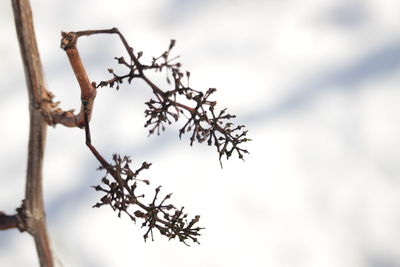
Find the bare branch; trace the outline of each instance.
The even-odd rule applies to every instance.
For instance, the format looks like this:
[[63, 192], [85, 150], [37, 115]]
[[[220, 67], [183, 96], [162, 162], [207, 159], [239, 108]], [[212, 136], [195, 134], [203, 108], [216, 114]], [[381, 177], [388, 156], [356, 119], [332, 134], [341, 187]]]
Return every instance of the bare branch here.
[[[226, 108], [218, 112], [215, 109], [216, 102], [208, 99], [217, 89], [211, 88], [204, 93], [189, 87], [190, 72], [186, 71], [186, 75], [180, 70], [181, 64], [174, 61], [179, 57], [170, 58], [170, 53], [175, 44], [175, 40], [171, 40], [169, 47], [161, 56], [153, 58], [150, 64], [144, 64], [139, 61], [144, 52], [136, 53], [117, 28], [62, 33], [61, 48], [65, 50], [81, 91], [81, 109], [76, 115], [72, 110], [64, 111], [59, 108], [58, 103], [53, 101], [54, 95], [46, 90], [41, 62], [37, 46], [29, 0], [12, 0], [15, 22], [25, 73], [29, 97], [30, 125], [25, 199], [15, 215], [8, 215], [0, 211], [0, 230], [16, 228], [27, 232], [34, 237], [41, 267], [54, 267], [46, 226], [43, 198], [42, 171], [47, 125], [61, 124], [70, 127], [84, 128], [86, 144], [101, 165], [99, 169], [107, 171], [101, 185], [93, 186], [95, 190], [105, 194], [94, 207], [109, 205], [119, 216], [123, 213], [129, 216], [131, 220], [143, 219], [142, 227], [147, 228], [143, 239], [153, 238], [154, 229], [170, 239], [176, 238], [187, 245], [187, 241], [198, 243], [197, 238], [203, 228], [196, 225], [201, 217], [197, 215], [190, 220], [183, 207], [179, 209], [168, 203], [171, 193], [160, 198], [160, 186], [155, 189], [155, 193], [150, 203], [144, 202], [144, 195], [139, 195], [136, 191], [139, 182], [149, 185], [149, 180], [138, 179], [138, 175], [144, 170], [149, 168], [152, 164], [145, 162], [135, 171], [130, 168], [131, 159], [114, 154], [110, 164], [92, 144], [89, 124], [98, 87], [118, 87], [125, 79], [130, 83], [135, 79], [142, 79], [152, 90], [155, 97], [146, 102], [145, 115], [148, 119], [144, 127], [150, 127], [149, 134], [163, 130], [166, 123], [170, 124], [184, 115], [188, 120], [179, 131], [179, 138], [186, 132], [191, 132], [190, 142], [191, 146], [195, 140], [201, 143], [207, 141], [208, 145], [213, 145], [217, 148], [220, 162], [222, 156], [229, 158], [235, 151], [241, 159], [248, 151], [239, 147], [244, 142], [251, 141], [247, 137], [242, 125], [234, 126], [229, 120], [236, 116], [226, 113]], [[114, 77], [98, 84], [90, 82], [77, 48], [78, 37], [94, 35], [92, 34], [117, 34], [129, 55], [129, 63], [122, 57], [116, 58], [120, 64], [128, 68], [129, 72], [123, 75], [117, 75], [112, 69], [108, 70]], [[167, 75], [167, 82], [174, 87], [170, 90], [162, 90], [144, 74], [147, 70], [165, 71]], [[133, 207], [140, 208], [134, 212]], [[110, 175], [113, 181], [109, 181]]]
[[23, 207], [23, 211], [26, 216], [26, 225], [27, 230], [34, 238], [41, 266], [49, 267], [54, 266], [47, 233], [43, 200], [42, 179], [42, 169], [47, 125], [43, 118], [41, 107], [50, 102], [48, 93], [45, 88], [42, 67], [36, 41], [32, 18], [32, 14], [29, 0], [12, 0], [15, 22], [25, 73], [29, 97], [30, 127], [28, 151], [28, 161], [26, 187], [25, 199]]

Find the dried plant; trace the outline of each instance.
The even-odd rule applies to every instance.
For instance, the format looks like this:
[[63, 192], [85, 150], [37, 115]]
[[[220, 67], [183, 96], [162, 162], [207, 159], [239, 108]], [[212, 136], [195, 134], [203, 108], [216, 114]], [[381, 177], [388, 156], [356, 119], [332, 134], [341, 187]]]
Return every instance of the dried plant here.
[[[172, 194], [168, 194], [158, 201], [160, 190], [160, 186], [155, 189], [155, 194], [152, 200], [148, 205], [143, 202], [144, 194], [138, 195], [137, 190], [137, 183], [140, 182], [148, 185], [151, 183], [147, 180], [139, 180], [137, 177], [142, 170], [150, 168], [151, 164], [143, 162], [140, 168], [134, 171], [130, 168], [131, 159], [126, 156], [122, 158], [118, 155], [114, 153], [113, 158], [114, 163], [106, 170], [106, 174], [102, 179], [102, 185], [94, 186], [94, 190], [104, 192], [104, 196], [93, 207], [100, 207], [104, 205], [109, 205], [114, 211], [118, 211], [118, 217], [123, 213], [128, 215], [132, 221], [136, 222], [136, 217], [143, 220], [142, 226], [148, 229], [144, 235], [145, 241], [151, 234], [151, 239], [154, 240], [153, 235], [153, 229], [157, 229], [161, 234], [167, 236], [170, 240], [176, 237], [185, 244], [188, 239], [198, 243], [196, 236], [200, 235], [199, 232], [203, 228], [195, 226], [201, 216], [196, 216], [188, 222], [187, 215], [183, 213], [183, 207], [179, 210], [172, 205], [167, 203]], [[136, 205], [139, 209], [135, 210], [129, 209]], [[119, 177], [111, 182], [108, 176], [112, 178]], [[100, 171], [106, 168], [99, 167]]]
[[[132, 162], [128, 156], [113, 155], [111, 163], [107, 161], [91, 142], [90, 121], [96, 96], [101, 87], [118, 88], [125, 81], [130, 84], [137, 79], [143, 80], [150, 88], [154, 95], [146, 103], [145, 116], [147, 120], [144, 126], [149, 129], [149, 135], [162, 133], [166, 126], [184, 117], [185, 121], [179, 131], [180, 138], [188, 132], [191, 146], [195, 141], [201, 143], [205, 142], [210, 146], [215, 146], [222, 166], [223, 156], [228, 159], [235, 153], [241, 160], [248, 151], [242, 148], [242, 143], [249, 141], [243, 125], [236, 126], [230, 121], [236, 116], [227, 113], [226, 109], [218, 110], [212, 97], [216, 89], [210, 88], [204, 92], [194, 89], [190, 85], [190, 72], [181, 70], [181, 64], [177, 61], [178, 57], [170, 57], [176, 42], [172, 39], [167, 50], [157, 57], [152, 57], [149, 63], [141, 63], [143, 52], [136, 52], [128, 43], [123, 35], [115, 28], [104, 30], [93, 30], [62, 33], [61, 48], [65, 50], [81, 90], [81, 110], [76, 114], [71, 110], [65, 111], [59, 108], [52, 93], [46, 90], [34, 33], [29, 0], [12, 0], [18, 35], [27, 78], [30, 101], [31, 126], [29, 148], [27, 186], [25, 199], [15, 215], [7, 215], [0, 211], [0, 230], [14, 228], [29, 232], [35, 239], [41, 266], [53, 266], [53, 262], [46, 229], [41, 182], [41, 176], [46, 126], [59, 124], [69, 127], [76, 127], [85, 129], [85, 143], [100, 164], [99, 170], [106, 172], [100, 184], [92, 187], [103, 195], [93, 207], [109, 206], [120, 215], [125, 214], [135, 223], [138, 219], [145, 230], [144, 239], [154, 240], [155, 230], [169, 239], [177, 239], [187, 245], [191, 242], [197, 243], [202, 227], [196, 226], [201, 216], [197, 215], [190, 219], [182, 207], [178, 208], [169, 202], [172, 194], [161, 196], [161, 186], [157, 187], [149, 203], [140, 191], [139, 185], [150, 185], [149, 180], [140, 179], [139, 175], [152, 165], [144, 161], [136, 170], [131, 168]], [[96, 34], [117, 34], [130, 58], [116, 57], [117, 63], [126, 68], [126, 73], [118, 74], [112, 69], [107, 69], [113, 77], [96, 83], [90, 81], [80, 58], [77, 47], [77, 40], [81, 37]], [[165, 73], [169, 89], [164, 91], [146, 76], [149, 71]]]
[[[94, 187], [97, 191], [106, 193], [94, 207], [99, 207], [107, 204], [114, 210], [118, 210], [118, 215], [125, 213], [135, 222], [137, 217], [144, 219], [143, 226], [148, 228], [144, 236], [146, 240], [149, 233], [153, 236], [153, 228], [158, 229], [160, 233], [171, 239], [176, 237], [184, 243], [188, 238], [197, 243], [197, 237], [202, 228], [193, 226], [198, 222], [200, 216], [195, 216], [193, 220], [187, 221], [187, 215], [170, 204], [164, 205], [165, 201], [170, 198], [169, 194], [156, 206], [156, 201], [161, 187], [158, 187], [152, 203], [148, 205], [144, 204], [135, 192], [137, 185], [137, 176], [141, 170], [146, 169], [151, 165], [145, 162], [135, 173], [130, 168], [130, 159], [126, 156], [122, 158], [116, 153], [113, 157], [114, 164], [108, 163], [92, 144], [91, 140], [89, 123], [97, 88], [107, 87], [119, 89], [119, 85], [126, 81], [131, 84], [135, 79], [143, 79], [152, 90], [154, 97], [147, 101], [145, 115], [148, 119], [144, 126], [150, 128], [149, 135], [155, 133], [160, 134], [165, 128], [165, 124], [170, 124], [183, 116], [188, 120], [179, 131], [179, 136], [187, 132], [191, 132], [190, 142], [191, 146], [195, 140], [201, 143], [207, 141], [208, 145], [213, 145], [217, 148], [220, 162], [223, 155], [229, 158], [235, 150], [241, 160], [248, 151], [238, 146], [242, 143], [249, 141], [242, 125], [234, 127], [229, 120], [235, 116], [226, 113], [226, 109], [215, 113], [216, 102], [208, 99], [217, 89], [211, 88], [204, 93], [189, 87], [190, 72], [184, 73], [180, 70], [181, 64], [175, 61], [177, 57], [170, 59], [171, 51], [175, 45], [175, 41], [171, 40], [169, 47], [161, 56], [152, 58], [151, 63], [146, 65], [140, 62], [143, 52], [135, 53], [133, 48], [129, 46], [125, 38], [116, 28], [105, 30], [96, 30], [62, 33], [61, 48], [66, 51], [78, 81], [81, 86], [82, 104], [81, 112], [76, 115], [72, 115], [77, 126], [86, 128], [86, 143], [101, 164], [101, 169], [106, 170], [106, 175], [114, 178], [112, 183], [106, 176], [102, 180], [102, 184]], [[118, 34], [130, 58], [129, 62], [123, 57], [116, 57], [118, 64], [125, 66], [128, 70], [127, 74], [119, 75], [111, 68], [107, 70], [114, 76], [108, 80], [101, 81], [97, 84], [89, 82], [81, 63], [76, 44], [79, 37], [95, 34]], [[145, 75], [145, 71], [165, 71], [167, 82], [173, 86], [171, 90], [163, 91]], [[61, 112], [57, 109], [51, 116], [52, 123], [63, 123], [70, 118], [57, 117], [58, 121], [54, 118]], [[134, 212], [127, 210], [136, 205], [141, 209]], [[186, 76], [186, 86], [182, 79]], [[182, 97], [187, 103], [183, 104]]]
[[[105, 32], [115, 33], [120, 36], [130, 57], [129, 64], [123, 56], [115, 58], [120, 65], [125, 66], [128, 70], [127, 74], [117, 75], [112, 68], [107, 69], [113, 75], [112, 79], [101, 81], [97, 87], [109, 87], [119, 89], [119, 85], [126, 80], [129, 84], [135, 79], [143, 79], [152, 89], [155, 97], [146, 102], [147, 107], [145, 114], [147, 121], [144, 127], [149, 127], [149, 135], [156, 133], [158, 134], [165, 129], [165, 125], [176, 121], [182, 116], [186, 117], [187, 121], [178, 133], [180, 138], [184, 133], [191, 132], [190, 142], [191, 146], [195, 140], [200, 143], [207, 141], [208, 145], [214, 145], [217, 149], [220, 161], [224, 154], [227, 159], [231, 156], [233, 152], [237, 152], [239, 158], [243, 159], [244, 154], [248, 153], [248, 151], [238, 146], [250, 140], [246, 136], [248, 132], [243, 130], [243, 125], [236, 126], [229, 120], [237, 116], [226, 113], [227, 108], [217, 112], [215, 109], [217, 102], [209, 99], [216, 90], [214, 87], [209, 89], [204, 93], [189, 87], [190, 71], [182, 72], [180, 62], [175, 62], [178, 57], [170, 58], [171, 51], [175, 45], [175, 40], [171, 40], [168, 49], [158, 57], [153, 57], [150, 64], [143, 64], [139, 61], [144, 52], [139, 52], [135, 54], [133, 49], [128, 45], [124, 37], [118, 30], [114, 28]], [[172, 89], [163, 91], [145, 76], [145, 71], [149, 70], [158, 71], [165, 71], [167, 83], [172, 84]]]

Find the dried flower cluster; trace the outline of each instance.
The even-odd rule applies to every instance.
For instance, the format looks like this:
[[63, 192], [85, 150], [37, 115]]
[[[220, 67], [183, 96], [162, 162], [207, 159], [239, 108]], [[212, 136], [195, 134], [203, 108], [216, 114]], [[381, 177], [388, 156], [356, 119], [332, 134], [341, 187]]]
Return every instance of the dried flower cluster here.
[[[130, 168], [131, 159], [126, 156], [122, 158], [115, 154], [113, 157], [113, 164], [106, 167], [101, 166], [99, 170], [106, 170], [106, 174], [102, 179], [102, 185], [93, 186], [95, 190], [105, 193], [98, 203], [93, 207], [100, 207], [104, 205], [109, 205], [114, 211], [118, 211], [119, 218], [122, 212], [126, 214], [135, 222], [137, 218], [144, 220], [141, 226], [147, 228], [144, 238], [145, 240], [150, 236], [153, 241], [153, 232], [155, 228], [163, 235], [171, 239], [177, 238], [186, 245], [188, 240], [198, 243], [196, 236], [200, 236], [199, 231], [203, 229], [194, 225], [199, 221], [200, 216], [196, 216], [188, 222], [187, 215], [183, 213], [183, 208], [179, 209], [175, 208], [172, 204], [167, 203], [172, 194], [168, 194], [158, 201], [160, 187], [156, 188], [152, 201], [148, 204], [144, 203], [144, 195], [137, 194], [137, 181], [149, 185], [149, 180], [139, 180], [137, 177], [142, 170], [150, 168], [151, 164], [143, 162], [140, 168], [134, 171]], [[107, 177], [112, 175], [113, 182]]]
[[[247, 131], [243, 129], [243, 125], [236, 126], [229, 120], [237, 116], [226, 113], [226, 108], [218, 112], [215, 111], [216, 102], [209, 99], [216, 90], [215, 88], [210, 88], [204, 93], [194, 89], [189, 86], [190, 71], [185, 72], [181, 71], [181, 64], [175, 61], [178, 57], [169, 58], [172, 49], [175, 45], [175, 40], [171, 40], [169, 47], [161, 56], [152, 58], [151, 64], [143, 64], [138, 60], [142, 57], [143, 53], [139, 52], [135, 55], [130, 47], [128, 49], [131, 59], [129, 64], [124, 57], [116, 57], [117, 63], [129, 68], [129, 73], [122, 75], [116, 74], [113, 69], [107, 69], [113, 76], [111, 80], [101, 81], [97, 87], [103, 87], [108, 86], [112, 88], [116, 83], [117, 90], [124, 80], [126, 80], [131, 83], [133, 79], [138, 78], [143, 79], [153, 90], [155, 97], [146, 102], [145, 116], [148, 118], [144, 126], [149, 128], [149, 135], [155, 133], [160, 134], [161, 131], [165, 130], [165, 125], [177, 121], [182, 115], [187, 118], [187, 121], [179, 131], [179, 138], [185, 133], [191, 132], [190, 142], [191, 146], [195, 140], [200, 143], [207, 141], [208, 145], [214, 145], [217, 149], [219, 156], [219, 161], [225, 155], [227, 159], [235, 152], [237, 153], [239, 158], [243, 159], [244, 154], [249, 152], [239, 146], [243, 143], [251, 140], [247, 138]], [[166, 71], [166, 79], [169, 84], [172, 84], [172, 89], [167, 91], [163, 91], [147, 78], [144, 73], [145, 70]]]
[[[225, 154], [227, 160], [235, 151], [242, 160], [247, 151], [240, 146], [249, 140], [243, 125], [236, 126], [229, 120], [236, 117], [227, 113], [225, 109], [219, 111], [215, 110], [216, 102], [209, 98], [217, 89], [211, 88], [204, 93], [189, 87], [190, 72], [181, 71], [181, 64], [176, 61], [177, 57], [170, 58], [171, 52], [175, 45], [175, 40], [171, 40], [168, 49], [158, 57], [153, 57], [149, 64], [140, 63], [143, 52], [136, 53], [117, 28], [98, 30], [90, 30], [74, 32], [62, 32], [61, 47], [66, 53], [81, 91], [81, 107], [76, 115], [73, 110], [63, 111], [54, 100], [54, 95], [46, 90], [43, 80], [42, 68], [35, 38], [29, 1], [12, 0], [18, 38], [25, 69], [29, 93], [31, 121], [30, 129], [26, 194], [22, 204], [14, 215], [8, 215], [0, 210], [0, 230], [14, 228], [28, 232], [34, 237], [41, 266], [54, 266], [46, 228], [42, 191], [42, 168], [46, 123], [53, 126], [61, 124], [67, 127], [85, 128], [85, 144], [102, 166], [98, 168], [106, 172], [99, 185], [93, 186], [95, 190], [103, 194], [99, 201], [93, 207], [109, 206], [120, 215], [124, 213], [134, 222], [140, 219], [146, 231], [143, 237], [145, 241], [150, 237], [152, 241], [155, 230], [170, 239], [177, 239], [188, 246], [188, 241], [199, 243], [197, 239], [202, 228], [197, 226], [200, 216], [189, 219], [183, 207], [179, 209], [169, 203], [171, 194], [160, 197], [160, 186], [156, 188], [154, 196], [148, 202], [143, 194], [137, 193], [138, 183], [151, 184], [148, 180], [138, 179], [142, 171], [149, 168], [151, 164], [144, 162], [135, 172], [130, 168], [131, 161], [129, 157], [114, 154], [110, 164], [91, 143], [90, 122], [98, 88], [119, 86], [126, 80], [130, 83], [135, 79], [141, 79], [152, 89], [154, 96], [146, 104], [145, 116], [147, 120], [144, 126], [149, 128], [149, 135], [163, 131], [166, 124], [171, 124], [183, 116], [188, 120], [179, 131], [179, 137], [186, 133], [190, 133], [190, 144], [197, 142], [216, 146], [220, 161]], [[112, 68], [107, 70], [113, 75], [111, 79], [97, 83], [90, 81], [77, 48], [77, 41], [81, 37], [96, 34], [115, 34], [119, 36], [129, 56], [128, 62], [124, 57], [115, 57], [118, 63], [130, 70], [124, 75], [117, 75]], [[145, 72], [150, 70], [158, 72], [165, 71], [170, 90], [162, 90], [146, 76]]]
[[[63, 33], [61, 48], [65, 50], [67, 54], [81, 89], [81, 95], [82, 105], [79, 114], [75, 115], [71, 112], [63, 112], [54, 105], [50, 117], [55, 124], [60, 123], [72, 127], [85, 127], [86, 144], [101, 164], [100, 169], [106, 171], [100, 185], [94, 186], [95, 190], [104, 193], [100, 200], [94, 207], [109, 206], [120, 215], [124, 212], [133, 222], [139, 219], [143, 220], [142, 227], [147, 228], [144, 239], [153, 238], [153, 233], [155, 229], [170, 239], [176, 238], [186, 244], [190, 240], [197, 243], [201, 228], [196, 226], [201, 216], [196, 216], [192, 219], [188, 219], [188, 215], [183, 212], [183, 208], [178, 209], [173, 205], [168, 203], [171, 193], [160, 199], [160, 187], [155, 188], [155, 194], [150, 202], [146, 204], [144, 196], [137, 193], [138, 183], [150, 184], [148, 180], [141, 180], [137, 177], [144, 169], [148, 169], [152, 165], [145, 162], [134, 172], [130, 167], [131, 160], [127, 156], [121, 157], [116, 153], [113, 157], [113, 163], [108, 163], [92, 144], [89, 123], [96, 95], [97, 88], [106, 87], [119, 89], [120, 84], [126, 81], [131, 84], [134, 79], [141, 79], [151, 88], [154, 95], [146, 104], [145, 116], [147, 120], [144, 126], [149, 128], [149, 135], [162, 132], [167, 124], [171, 124], [183, 116], [187, 120], [179, 131], [179, 137], [186, 133], [190, 133], [190, 144], [193, 145], [194, 141], [205, 143], [216, 146], [220, 162], [225, 154], [227, 160], [235, 151], [241, 160], [248, 151], [241, 147], [242, 143], [249, 141], [243, 125], [235, 126], [230, 120], [236, 116], [227, 113], [226, 109], [215, 111], [216, 102], [210, 99], [216, 89], [210, 88], [205, 93], [191, 88], [189, 84], [190, 72], [181, 71], [181, 64], [176, 61], [177, 57], [170, 58], [171, 51], [175, 45], [175, 41], [171, 40], [168, 49], [158, 57], [153, 57], [149, 64], [144, 64], [140, 62], [144, 52], [135, 52], [129, 45], [125, 38], [116, 28], [104, 30], [94, 30]], [[78, 38], [82, 36], [88, 36], [94, 34], [117, 34], [121, 40], [129, 56], [129, 61], [122, 57], [116, 57], [117, 62], [128, 69], [127, 74], [119, 75], [111, 68], [107, 70], [112, 74], [113, 78], [97, 83], [90, 83], [80, 58], [76, 45]], [[147, 71], [165, 72], [167, 82], [171, 88], [163, 91], [146, 76]]]

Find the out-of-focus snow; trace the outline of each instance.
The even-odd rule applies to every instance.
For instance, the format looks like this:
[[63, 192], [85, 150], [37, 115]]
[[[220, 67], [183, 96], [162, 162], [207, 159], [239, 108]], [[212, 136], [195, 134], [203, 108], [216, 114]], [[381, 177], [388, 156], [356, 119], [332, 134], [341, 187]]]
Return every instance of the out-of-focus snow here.
[[[89, 187], [98, 183], [103, 174], [95, 171], [98, 164], [86, 148], [82, 130], [61, 127], [49, 128], [44, 173], [45, 197], [49, 231], [57, 260], [64, 266], [214, 266], [335, 267], [340, 266], [365, 267], [400, 266], [400, 105], [400, 21], [398, 17], [400, 2], [395, 0], [297, 1], [172, 0], [168, 1], [35, 1], [32, 5], [37, 35], [48, 87], [64, 109], [79, 108], [79, 90], [65, 54], [59, 47], [60, 31], [119, 27], [136, 51], [142, 50], [147, 58], [162, 52], [173, 38], [177, 40], [176, 51], [184, 67], [191, 71], [191, 85], [198, 89], [219, 88], [215, 96], [221, 109], [226, 107], [238, 116], [236, 122], [247, 125], [252, 142], [247, 145], [250, 152], [244, 163], [234, 158], [224, 163], [224, 169], [220, 170], [216, 150], [205, 145], [189, 146], [187, 138], [179, 142], [177, 126], [172, 126], [161, 136], [147, 138], [143, 115], [144, 103], [150, 95], [149, 89], [139, 83], [133, 86], [123, 86], [118, 93], [107, 88], [99, 91], [92, 122], [93, 142], [106, 157], [116, 153], [131, 155], [138, 165], [145, 160], [153, 163], [152, 169], [142, 174], [155, 186], [162, 185], [165, 193], [173, 192], [173, 203], [185, 206], [190, 215], [201, 214], [201, 225], [206, 227], [198, 245], [187, 247], [158, 235], [155, 242], [142, 242], [143, 231], [126, 218], [120, 219], [109, 208], [91, 209], [99, 196]], [[23, 197], [28, 133], [28, 105], [25, 83], [10, 3], [3, 0], [0, 4], [0, 110], [2, 121], [0, 128], [0, 210], [12, 213]], [[107, 68], [114, 66], [113, 57], [123, 54], [121, 43], [110, 35], [80, 39], [79, 47], [92, 81], [108, 77]], [[0, 266], [38, 266], [32, 238], [15, 230], [0, 232]]]

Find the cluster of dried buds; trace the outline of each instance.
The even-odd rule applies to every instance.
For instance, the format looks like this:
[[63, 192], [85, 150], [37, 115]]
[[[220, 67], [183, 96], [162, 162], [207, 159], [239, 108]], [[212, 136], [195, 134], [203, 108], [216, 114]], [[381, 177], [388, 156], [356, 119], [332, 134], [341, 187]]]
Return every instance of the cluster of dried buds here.
[[[159, 200], [160, 187], [155, 188], [155, 194], [149, 204], [145, 204], [145, 194], [137, 194], [137, 183], [140, 182], [149, 185], [149, 180], [141, 180], [137, 178], [141, 171], [148, 168], [152, 165], [144, 161], [139, 169], [133, 171], [130, 167], [131, 159], [126, 156], [121, 158], [120, 156], [115, 154], [113, 157], [113, 164], [109, 164], [106, 168], [102, 166], [98, 169], [107, 171], [105, 175], [102, 179], [102, 184], [92, 187], [96, 190], [104, 193], [99, 202], [94, 205], [94, 207], [100, 207], [104, 205], [109, 205], [113, 210], [118, 212], [119, 218], [123, 212], [135, 223], [138, 218], [143, 220], [142, 226], [147, 228], [144, 238], [146, 241], [149, 235], [153, 241], [153, 232], [155, 228], [163, 235], [171, 239], [177, 238], [186, 245], [188, 240], [198, 243], [197, 236], [200, 236], [199, 231], [204, 228], [194, 226], [199, 220], [201, 216], [196, 216], [192, 219], [188, 220], [188, 215], [183, 212], [183, 207], [179, 210], [173, 205], [167, 203], [172, 194], [168, 194]], [[112, 180], [108, 179], [110, 175]]]
[[[235, 126], [230, 120], [236, 116], [228, 113], [224, 110], [216, 111], [216, 102], [210, 99], [216, 89], [210, 88], [205, 93], [191, 88], [189, 84], [190, 73], [181, 71], [181, 64], [176, 61], [177, 57], [170, 58], [171, 51], [175, 45], [175, 41], [171, 40], [168, 49], [158, 57], [153, 57], [149, 64], [141, 64], [142, 52], [136, 53], [129, 45], [125, 38], [116, 28], [106, 30], [92, 30], [76, 32], [63, 33], [61, 47], [66, 51], [81, 89], [82, 106], [79, 114], [75, 115], [71, 112], [63, 112], [57, 109], [56, 103], [52, 108], [51, 121], [58, 122], [71, 127], [84, 127], [86, 135], [86, 144], [101, 164], [100, 169], [105, 170], [107, 174], [101, 179], [102, 185], [93, 186], [95, 190], [104, 193], [100, 200], [94, 207], [109, 206], [121, 216], [124, 212], [133, 222], [139, 219], [143, 220], [142, 227], [147, 228], [144, 239], [153, 238], [153, 233], [155, 229], [170, 239], [176, 238], [186, 244], [190, 240], [196, 243], [202, 228], [197, 226], [200, 216], [195, 216], [192, 220], [183, 212], [183, 208], [177, 209], [173, 204], [167, 204], [172, 194], [160, 197], [160, 187], [155, 188], [155, 194], [150, 202], [146, 203], [144, 195], [137, 194], [138, 183], [150, 184], [148, 180], [141, 180], [137, 178], [141, 171], [149, 168], [151, 164], [145, 162], [134, 172], [130, 167], [131, 160], [127, 157], [113, 156], [113, 163], [108, 163], [92, 144], [89, 126], [90, 116], [96, 94], [96, 88], [109, 87], [118, 89], [125, 80], [129, 83], [136, 79], [141, 79], [150, 87], [154, 95], [146, 104], [145, 116], [147, 120], [144, 126], [149, 128], [149, 135], [163, 131], [166, 124], [171, 124], [184, 116], [187, 120], [179, 131], [179, 138], [186, 133], [190, 133], [190, 144], [197, 142], [215, 146], [219, 155], [220, 163], [224, 155], [227, 159], [235, 152], [241, 160], [248, 151], [241, 147], [242, 143], [249, 141], [243, 125]], [[116, 73], [111, 68], [107, 70], [113, 75], [112, 79], [90, 84], [76, 47], [77, 39], [81, 36], [88, 36], [93, 34], [117, 34], [121, 40], [129, 56], [129, 61], [122, 57], [116, 57], [117, 63], [129, 69], [126, 73], [121, 75]], [[146, 76], [147, 71], [165, 72], [169, 90], [162, 90]]]
[[[216, 102], [209, 99], [216, 90], [215, 88], [208, 89], [205, 93], [191, 88], [189, 84], [190, 72], [182, 72], [180, 63], [175, 61], [177, 57], [170, 59], [170, 53], [175, 44], [175, 40], [171, 40], [168, 50], [164, 52], [161, 56], [152, 58], [151, 64], [142, 64], [139, 60], [144, 53], [140, 52], [135, 55], [131, 49], [130, 55], [131, 59], [129, 64], [124, 57], [116, 57], [117, 62], [129, 69], [128, 73], [121, 75], [116, 74], [111, 68], [109, 72], [113, 75], [112, 79], [100, 82], [97, 87], [103, 87], [108, 86], [113, 88], [116, 83], [116, 88], [126, 80], [130, 83], [136, 78], [143, 79], [152, 89], [155, 96], [145, 103], [147, 107], [145, 114], [147, 120], [144, 127], [149, 127], [149, 135], [160, 132], [165, 130], [165, 125], [177, 121], [180, 117], [184, 116], [187, 120], [183, 127], [179, 130], [179, 138], [185, 133], [191, 132], [190, 143], [192, 146], [194, 141], [201, 143], [207, 141], [208, 146], [214, 145], [217, 149], [220, 162], [224, 155], [228, 159], [235, 151], [241, 160], [248, 151], [240, 147], [241, 144], [250, 140], [247, 136], [247, 132], [242, 125], [236, 126], [229, 120], [237, 116], [226, 113], [226, 108], [218, 112], [215, 110]], [[173, 89], [167, 91], [163, 91], [146, 77], [144, 72], [147, 70], [161, 71], [166, 70], [166, 79]]]

